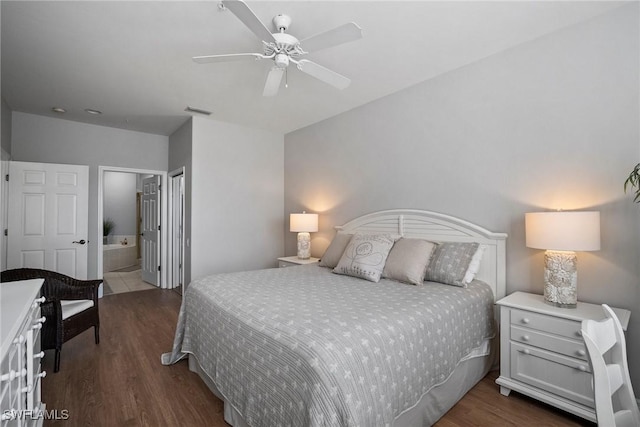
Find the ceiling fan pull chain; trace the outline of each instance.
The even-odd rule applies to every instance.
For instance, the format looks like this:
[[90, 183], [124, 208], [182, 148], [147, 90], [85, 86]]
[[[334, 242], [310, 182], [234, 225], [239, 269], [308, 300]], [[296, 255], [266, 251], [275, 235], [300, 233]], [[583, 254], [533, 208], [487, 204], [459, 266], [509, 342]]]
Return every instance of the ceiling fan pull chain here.
[[288, 68], [285, 68], [285, 88], [288, 88]]

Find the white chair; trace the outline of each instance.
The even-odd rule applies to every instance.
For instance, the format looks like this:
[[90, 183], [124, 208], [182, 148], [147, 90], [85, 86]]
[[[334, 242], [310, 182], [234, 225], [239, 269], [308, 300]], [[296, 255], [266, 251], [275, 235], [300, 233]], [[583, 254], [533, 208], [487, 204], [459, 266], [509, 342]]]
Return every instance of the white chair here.
[[625, 336], [619, 320], [611, 308], [607, 304], [602, 305], [606, 318], [602, 321], [586, 320], [582, 322], [582, 335], [587, 348], [593, 374], [593, 383], [595, 395], [596, 416], [599, 427], [635, 427], [640, 426], [640, 411], [631, 385], [627, 361]]

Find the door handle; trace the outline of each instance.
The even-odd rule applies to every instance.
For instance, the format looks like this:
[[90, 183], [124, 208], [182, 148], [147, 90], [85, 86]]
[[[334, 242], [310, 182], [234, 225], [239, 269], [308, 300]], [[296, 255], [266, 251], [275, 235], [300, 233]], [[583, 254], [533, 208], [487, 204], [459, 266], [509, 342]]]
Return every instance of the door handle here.
[[79, 241], [72, 241], [73, 244], [78, 244], [83, 245], [88, 242], [83, 239]]

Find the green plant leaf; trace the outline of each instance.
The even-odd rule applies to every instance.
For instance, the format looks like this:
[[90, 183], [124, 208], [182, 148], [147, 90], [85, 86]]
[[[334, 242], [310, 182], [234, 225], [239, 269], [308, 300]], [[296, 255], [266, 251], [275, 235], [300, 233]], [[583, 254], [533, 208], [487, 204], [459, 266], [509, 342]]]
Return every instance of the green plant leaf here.
[[628, 188], [634, 188], [635, 192], [634, 203], [640, 203], [640, 163], [638, 163], [633, 169], [625, 181], [623, 187], [625, 194]]

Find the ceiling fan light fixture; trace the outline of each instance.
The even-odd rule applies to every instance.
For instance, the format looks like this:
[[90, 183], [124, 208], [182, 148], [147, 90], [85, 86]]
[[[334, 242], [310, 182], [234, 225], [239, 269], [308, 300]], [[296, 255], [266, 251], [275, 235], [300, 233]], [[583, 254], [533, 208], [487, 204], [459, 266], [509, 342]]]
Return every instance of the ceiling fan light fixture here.
[[288, 55], [284, 54], [277, 54], [274, 59], [275, 63], [275, 65], [279, 68], [284, 68], [288, 67], [290, 60]]

